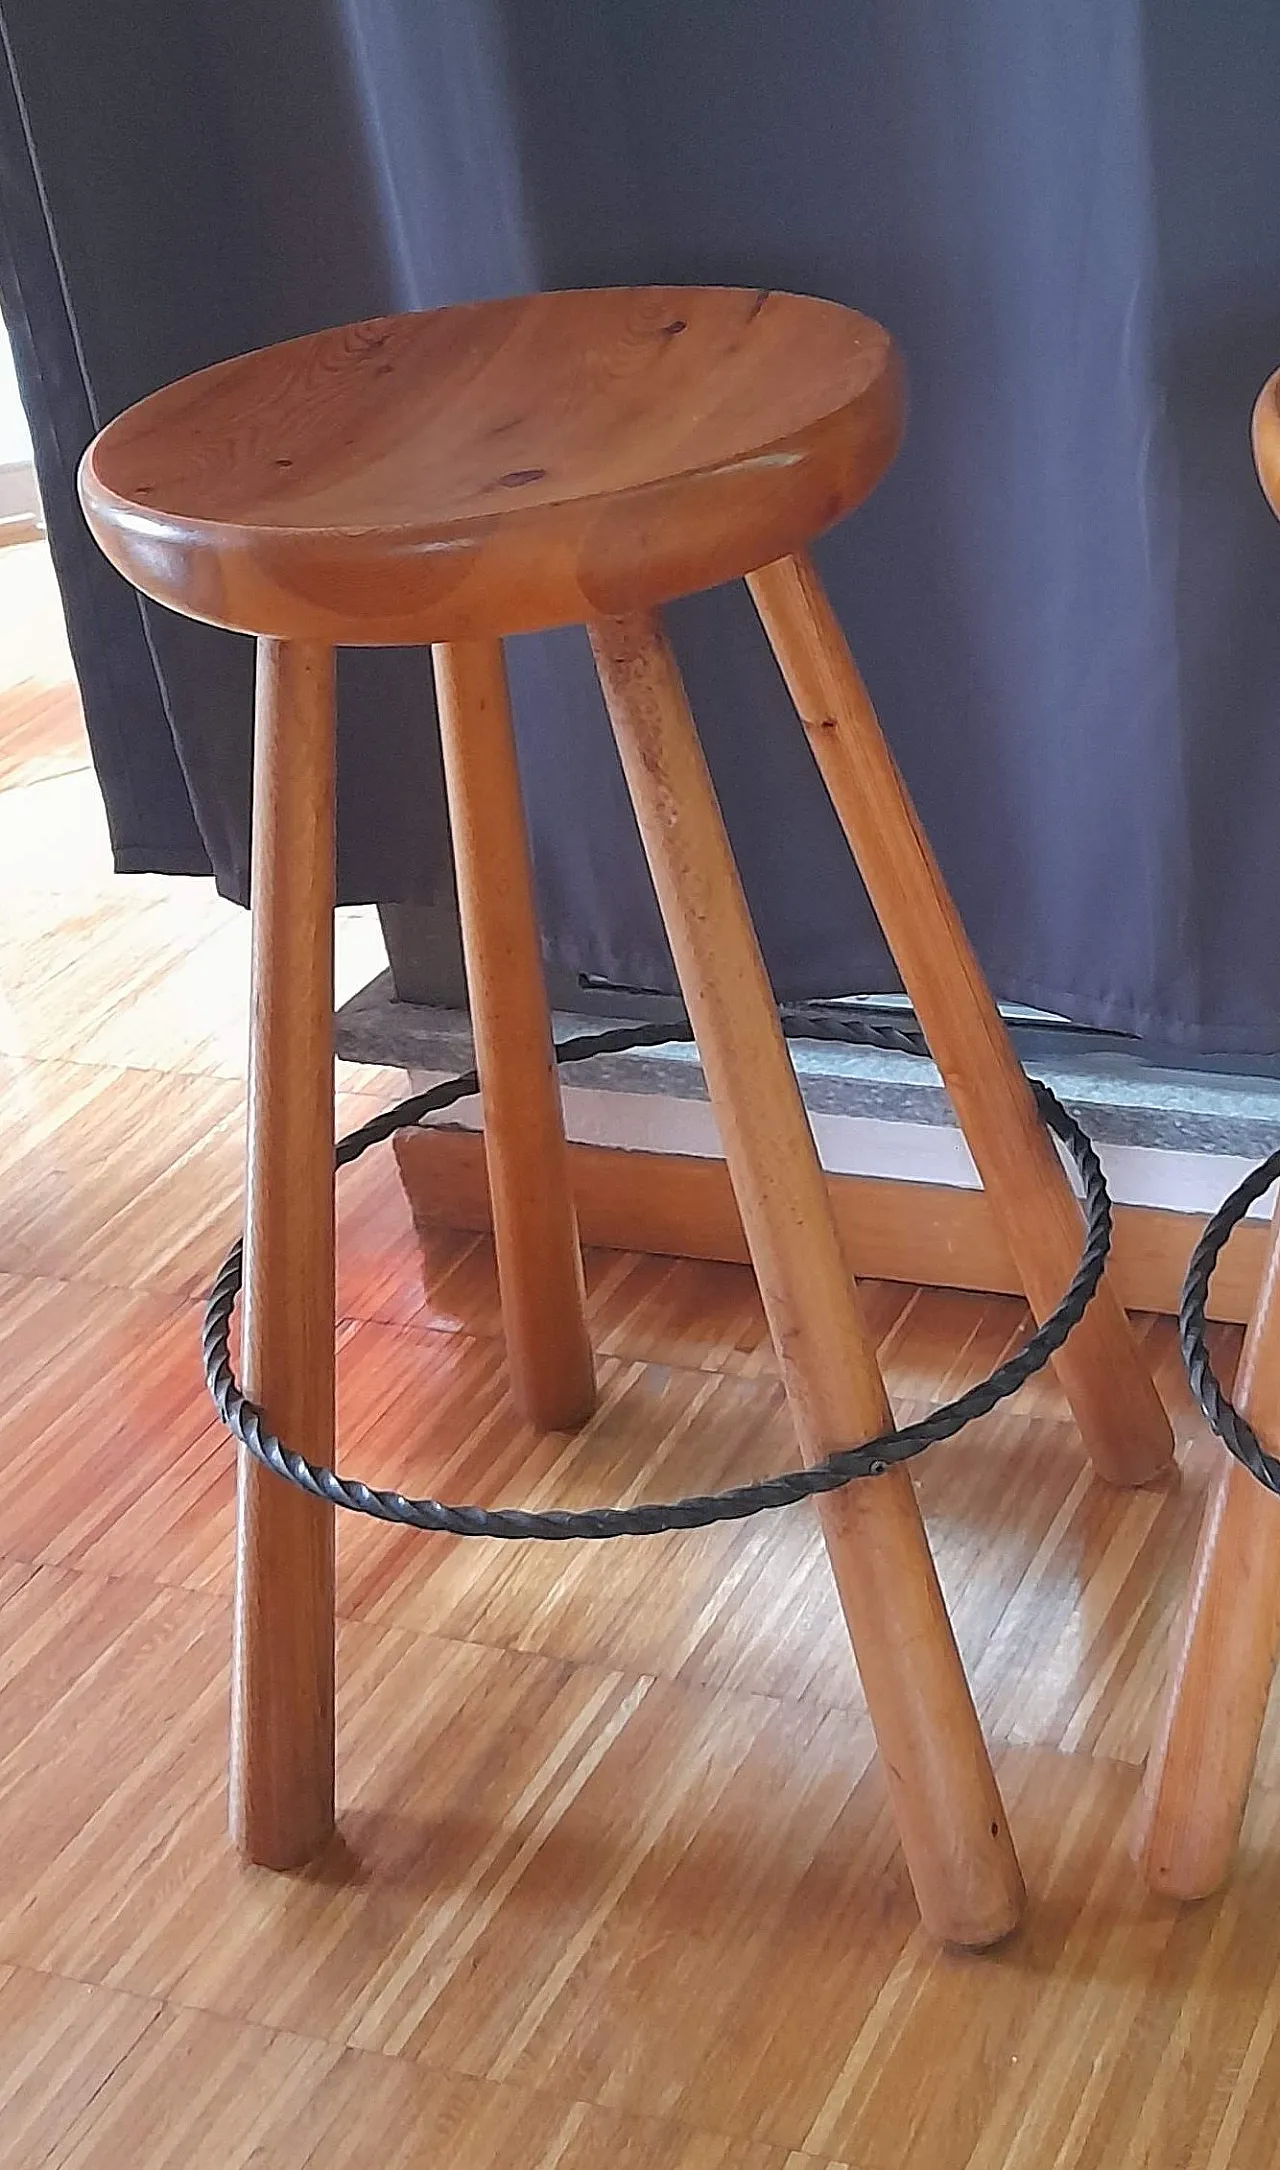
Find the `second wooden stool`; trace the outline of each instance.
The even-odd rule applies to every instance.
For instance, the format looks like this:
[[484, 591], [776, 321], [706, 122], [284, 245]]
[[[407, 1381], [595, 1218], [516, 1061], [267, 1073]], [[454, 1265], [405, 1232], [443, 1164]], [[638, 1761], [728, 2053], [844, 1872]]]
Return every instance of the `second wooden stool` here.
[[[1155, 1889], [1180, 1899], [1204, 1898], [1224, 1882], [1233, 1861], [1280, 1649], [1280, 1501], [1225, 1452], [1214, 1496], [1205, 1518], [1157, 1731], [1145, 1778], [1139, 1851], [1148, 1880]], [[1273, 1213], [1270, 1244], [1239, 1369], [1234, 1399], [1269, 1453], [1280, 1453], [1280, 1208]], [[1280, 375], [1278, 371], [1265, 386], [1254, 408], [1253, 437], [1258, 474], [1273, 512], [1280, 518]]]

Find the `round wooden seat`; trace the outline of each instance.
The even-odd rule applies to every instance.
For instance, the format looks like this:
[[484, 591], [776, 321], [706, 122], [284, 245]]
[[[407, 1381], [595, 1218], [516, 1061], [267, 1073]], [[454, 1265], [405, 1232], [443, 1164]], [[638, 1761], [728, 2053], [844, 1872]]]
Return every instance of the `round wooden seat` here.
[[1280, 518], [1280, 371], [1276, 371], [1267, 381], [1257, 399], [1252, 418], [1252, 440], [1258, 476], [1264, 493], [1273, 512]]
[[755, 290], [644, 288], [550, 294], [363, 322], [242, 356], [175, 383], [119, 416], [88, 451], [80, 475], [82, 502], [97, 539], [118, 569], [143, 592], [189, 615], [254, 634], [349, 644], [413, 643], [487, 636], [591, 619], [725, 581], [786, 555], [863, 499], [893, 459], [902, 427], [901, 373], [890, 337], [874, 322], [831, 302]]

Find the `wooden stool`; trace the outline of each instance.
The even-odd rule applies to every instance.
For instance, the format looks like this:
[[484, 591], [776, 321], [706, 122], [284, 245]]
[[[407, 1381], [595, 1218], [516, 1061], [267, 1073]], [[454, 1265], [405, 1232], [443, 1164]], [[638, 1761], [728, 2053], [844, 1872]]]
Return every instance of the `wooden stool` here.
[[[549, 295], [357, 324], [228, 362], [163, 390], [114, 421], [85, 456], [80, 489], [94, 535], [126, 578], [171, 608], [258, 637], [244, 1384], [279, 1434], [317, 1460], [332, 1459], [334, 1290], [332, 1153], [333, 651], [336, 644], [433, 644], [511, 1378], [517, 1402], [541, 1426], [574, 1426], [591, 1411], [594, 1385], [503, 663], [504, 635], [585, 622], [706, 1075], [804, 1456], [873, 1436], [889, 1415], [881, 1378], [839, 1250], [817, 1157], [684, 689], [654, 606], [744, 574], [1037, 1312], [1052, 1309], [1076, 1264], [1081, 1218], [803, 545], [865, 497], [891, 463], [901, 434], [902, 384], [893, 345], [879, 326], [836, 305], [761, 291], [645, 289]], [[821, 1516], [923, 1918], [941, 1939], [978, 1947], [1006, 1934], [1020, 1911], [1020, 1875], [907, 1472], [900, 1469], [826, 1498]], [[241, 1455], [231, 1788], [233, 1832], [252, 1859], [284, 1867], [312, 1856], [333, 1827], [333, 1515]], [[1116, 1301], [1104, 1288], [1059, 1364], [1094, 1461], [1116, 1482], [1143, 1482], [1169, 1458], [1169, 1428]]]
[[[1226, 1879], [1233, 1861], [1280, 1647], [1280, 1502], [1224, 1450], [1216, 1491], [1204, 1522], [1165, 1699], [1145, 1775], [1139, 1857], [1152, 1888], [1183, 1900], [1208, 1896]], [[1269, 1247], [1232, 1397], [1269, 1453], [1280, 1453], [1280, 1202], [1273, 1213]], [[1280, 370], [1266, 383], [1253, 412], [1253, 444], [1259, 477], [1273, 512], [1280, 518]]]

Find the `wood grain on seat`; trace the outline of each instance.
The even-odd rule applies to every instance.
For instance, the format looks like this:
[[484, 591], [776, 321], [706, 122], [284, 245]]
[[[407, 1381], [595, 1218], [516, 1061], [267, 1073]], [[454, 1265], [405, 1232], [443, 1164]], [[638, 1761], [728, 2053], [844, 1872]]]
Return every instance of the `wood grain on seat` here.
[[1267, 381], [1257, 399], [1252, 417], [1252, 439], [1258, 477], [1272, 511], [1280, 518], [1280, 371], [1276, 371]]
[[890, 337], [871, 320], [830, 302], [754, 289], [642, 288], [542, 295], [361, 322], [227, 361], [159, 391], [112, 422], [85, 455], [79, 484], [92, 532], [116, 567], [146, 594], [193, 617], [261, 635], [356, 644], [412, 643], [502, 634], [633, 610], [736, 577], [793, 550], [863, 500], [891, 462], [902, 432], [902, 373]]

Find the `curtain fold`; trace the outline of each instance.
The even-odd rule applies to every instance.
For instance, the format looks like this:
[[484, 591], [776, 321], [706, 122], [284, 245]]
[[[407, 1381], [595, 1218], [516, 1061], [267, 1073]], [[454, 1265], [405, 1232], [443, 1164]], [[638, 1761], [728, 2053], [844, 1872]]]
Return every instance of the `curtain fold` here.
[[[904, 346], [914, 393], [907, 448], [873, 501], [819, 548], [821, 565], [979, 952], [1001, 996], [1186, 1048], [1280, 1052], [1280, 915], [1272, 908], [1270, 819], [1280, 788], [1280, 535], [1253, 483], [1246, 430], [1252, 397], [1280, 356], [1280, 230], [1268, 214], [1280, 183], [1280, 12], [1266, 0], [1165, 9], [1154, 0], [1080, 0], [1070, 11], [1019, 0], [628, 0], [435, 0], [36, 0], [0, 0], [0, 298], [13, 335], [98, 770], [121, 869], [207, 872], [242, 899], [247, 878], [250, 646], [141, 604], [95, 555], [73, 503], [74, 462], [97, 423], [170, 377], [231, 352], [347, 317], [552, 285], [652, 279], [760, 282], [828, 294], [883, 318]], [[745, 598], [729, 592], [682, 602], [671, 622], [776, 986], [788, 998], [892, 987], [892, 968]], [[671, 969], [583, 641], [571, 631], [512, 643], [512, 679], [547, 941], [559, 965], [632, 985], [669, 986]], [[340, 669], [340, 887], [347, 900], [430, 901], [440, 893], [446, 842], [425, 656], [345, 654]]]

